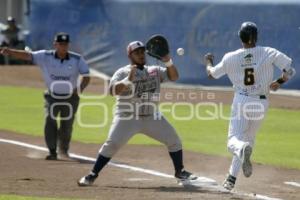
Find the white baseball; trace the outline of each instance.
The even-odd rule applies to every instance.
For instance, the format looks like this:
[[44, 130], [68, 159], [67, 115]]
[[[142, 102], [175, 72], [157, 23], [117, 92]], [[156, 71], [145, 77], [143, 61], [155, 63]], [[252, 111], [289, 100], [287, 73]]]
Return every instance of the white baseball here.
[[177, 50], [177, 54], [181, 56], [184, 55], [184, 49], [182, 48], [178, 48]]

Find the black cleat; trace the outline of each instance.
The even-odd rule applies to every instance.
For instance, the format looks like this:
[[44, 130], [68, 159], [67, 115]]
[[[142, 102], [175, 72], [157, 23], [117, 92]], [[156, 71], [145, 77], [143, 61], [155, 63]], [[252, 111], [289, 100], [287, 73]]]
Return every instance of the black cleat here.
[[177, 172], [175, 174], [175, 178], [176, 178], [181, 181], [190, 180], [196, 180], [198, 177], [189, 172], [185, 170], [181, 170], [183, 171]]
[[228, 175], [228, 176], [223, 183], [223, 187], [228, 190], [230, 191], [234, 188], [236, 180], [236, 177], [232, 176], [233, 175]]
[[99, 176], [94, 173], [92, 171], [91, 173], [85, 176], [78, 180], [78, 186], [90, 186], [94, 183], [95, 179]]
[[57, 154], [48, 154], [50, 155], [46, 156], [45, 160], [57, 160]]

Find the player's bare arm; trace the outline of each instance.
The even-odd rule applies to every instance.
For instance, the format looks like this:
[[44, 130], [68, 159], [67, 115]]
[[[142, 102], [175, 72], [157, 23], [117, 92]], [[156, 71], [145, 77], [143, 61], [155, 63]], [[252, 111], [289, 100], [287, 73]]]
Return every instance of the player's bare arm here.
[[[132, 81], [134, 81], [137, 68], [137, 65], [131, 65], [131, 68], [127, 78], [124, 80], [117, 82], [113, 85], [112, 84], [111, 90], [111, 94], [114, 95], [119, 95], [124, 92], [130, 90], [130, 86], [132, 85]], [[113, 90], [115, 91], [112, 91]]]
[[174, 64], [173, 63], [171, 58], [170, 55], [167, 55], [161, 58], [162, 62], [164, 62], [167, 68], [167, 75], [169, 79], [169, 80], [174, 81], [178, 80], [179, 76], [178, 72]]
[[284, 76], [282, 74], [282, 77], [277, 79], [277, 80], [274, 81], [270, 84], [270, 88], [272, 91], [276, 91], [280, 88], [282, 84], [286, 82], [288, 79]]
[[7, 56], [10, 56], [14, 58], [22, 60], [31, 61], [32, 59], [32, 57], [30, 53], [26, 51], [22, 50], [11, 49], [6, 47], [2, 47], [4, 48], [0, 48], [0, 54]]
[[208, 53], [203, 57], [205, 57], [206, 69], [207, 73], [209, 78], [214, 79], [212, 75], [211, 74], [211, 69], [213, 66], [213, 61], [214, 57], [213, 54], [209, 53]]
[[87, 87], [90, 82], [90, 77], [89, 76], [86, 76], [82, 77], [82, 78], [80, 86], [80, 92], [83, 92], [86, 87]]
[[111, 85], [110, 89], [110, 93], [112, 96], [119, 95], [124, 92], [129, 90], [132, 84], [132, 81], [134, 81], [137, 68], [137, 65], [133, 65], [135, 64], [131, 65], [131, 68], [127, 78], [124, 80], [119, 81], [112, 85]]
[[124, 92], [128, 90], [129, 88], [129, 83], [123, 81], [119, 81], [119, 82], [114, 83], [116, 84], [111, 85], [110, 89], [110, 93], [112, 96], [119, 95]]
[[131, 69], [128, 76], [128, 80], [132, 82], [133, 80], [134, 82], [136, 72], [137, 70], [137, 65], [133, 64], [132, 66], [131, 64]]
[[273, 91], [277, 91], [281, 86], [283, 84], [293, 77], [296, 73], [295, 69], [293, 68], [291, 68], [287, 70], [285, 69], [284, 68], [282, 75], [281, 73], [281, 77], [274, 81], [270, 84], [270, 89]]

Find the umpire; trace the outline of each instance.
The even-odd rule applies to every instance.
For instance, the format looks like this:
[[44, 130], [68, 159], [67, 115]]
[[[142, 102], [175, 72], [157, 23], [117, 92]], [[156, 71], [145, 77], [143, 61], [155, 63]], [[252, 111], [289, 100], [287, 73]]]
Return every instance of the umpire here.
[[[81, 93], [87, 86], [90, 80], [89, 73], [89, 69], [85, 61], [81, 55], [69, 51], [70, 36], [66, 33], [60, 32], [55, 35], [54, 40], [54, 50], [43, 50], [31, 52], [27, 52], [23, 50], [10, 49], [5, 47], [0, 49], [1, 54], [10, 56], [17, 59], [31, 61], [40, 67], [42, 72], [47, 89], [44, 94], [45, 102], [45, 108], [46, 114], [44, 131], [46, 144], [49, 150], [49, 154], [46, 158], [46, 160], [57, 160], [57, 146], [59, 146], [58, 152], [60, 157], [64, 158], [68, 157], [69, 144], [71, 139], [72, 129], [75, 115], [78, 107], [79, 101], [78, 93]], [[58, 127], [57, 118], [60, 114], [60, 127]], [[80, 74], [82, 77], [79, 83], [78, 81]]]

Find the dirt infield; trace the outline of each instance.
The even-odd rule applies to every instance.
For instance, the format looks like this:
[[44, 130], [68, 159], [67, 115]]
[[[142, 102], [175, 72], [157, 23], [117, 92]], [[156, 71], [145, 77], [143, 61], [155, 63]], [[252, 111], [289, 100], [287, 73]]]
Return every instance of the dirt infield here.
[[[226, 199], [254, 199], [238, 195], [222, 193], [199, 188], [184, 188], [176, 183], [175, 179], [160, 177], [111, 166], [107, 166], [100, 175], [93, 187], [83, 188], [78, 187], [76, 183], [77, 179], [88, 172], [91, 168], [93, 164], [76, 161], [45, 161], [46, 152], [41, 152], [9, 144], [0, 143], [1, 162], [0, 165], [0, 194], [13, 194], [33, 196], [64, 197], [83, 199], [128, 199], [132, 200], [149, 199], [203, 199], [207, 200]], [[299, 188], [289, 186], [284, 184], [285, 181], [300, 180], [300, 173], [296, 170], [283, 169], [255, 164], [254, 167], [255, 172], [249, 180], [241, 176], [236, 188], [239, 194], [248, 193], [255, 193], [272, 197], [287, 199], [300, 199]], [[173, 171], [171, 161], [165, 148], [160, 146], [126, 145], [113, 159], [113, 161], [143, 168], [155, 170], [172, 175]], [[199, 175], [215, 179], [219, 183], [221, 183], [227, 171], [230, 161], [226, 158], [190, 152], [185, 152], [185, 167]], [[11, 132], [0, 131], [0, 138], [11, 139], [41, 146], [45, 146], [42, 138], [15, 134]], [[100, 145], [88, 144], [73, 142], [71, 147], [71, 151], [86, 156], [95, 157]]]
[[[43, 160], [47, 153], [36, 150], [31, 150], [27, 148], [0, 142], [0, 152], [1, 156], [0, 169], [0, 194], [15, 194], [28, 196], [49, 197], [64, 197], [80, 199], [101, 199], [105, 200], [114, 199], [139, 200], [144, 199], [202, 199], [206, 200], [229, 199], [256, 199], [252, 197], [246, 197], [245, 194], [259, 194], [274, 198], [293, 200], [300, 199], [300, 188], [283, 184], [287, 181], [300, 181], [300, 171], [257, 164], [254, 164], [254, 174], [249, 180], [240, 175], [236, 187], [238, 194], [229, 194], [208, 190], [204, 188], [184, 188], [176, 183], [175, 179], [155, 176], [122, 168], [107, 166], [100, 175], [93, 187], [81, 188], [76, 185], [77, 179], [88, 172], [93, 164], [76, 160], [66, 161], [49, 161]], [[122, 163], [137, 167], [154, 170], [172, 175], [173, 171], [172, 165], [166, 149], [162, 146], [127, 145], [113, 158], [114, 162]], [[220, 184], [226, 175], [230, 162], [229, 158], [220, 157], [185, 151], [184, 157], [186, 169], [194, 172], [198, 175], [214, 179]], [[40, 88], [44, 86], [38, 67], [0, 67], [0, 85], [6, 85], [27, 86]], [[0, 130], [0, 139], [9, 139], [45, 147], [44, 139], [40, 137], [33, 137]], [[272, 95], [271, 100], [271, 106], [295, 109], [300, 109], [299, 102], [300, 98]], [[96, 157], [100, 145], [71, 142], [71, 152], [86, 156]], [[232, 92], [216, 92], [214, 101], [223, 102], [227, 104], [231, 104]], [[185, 95], [191, 92], [202, 93], [193, 101], [206, 100], [208, 91], [189, 90], [184, 90]], [[88, 91], [101, 91], [103, 85], [102, 81], [93, 80], [93, 84], [89, 87]], [[179, 90], [163, 89], [163, 93], [177, 93]], [[171, 101], [185, 101], [179, 98]]]

